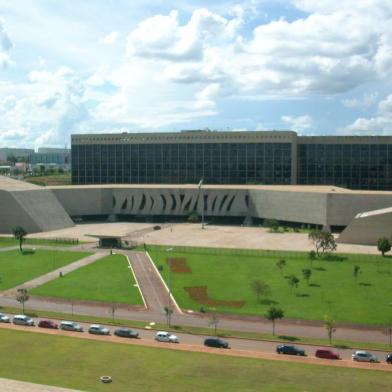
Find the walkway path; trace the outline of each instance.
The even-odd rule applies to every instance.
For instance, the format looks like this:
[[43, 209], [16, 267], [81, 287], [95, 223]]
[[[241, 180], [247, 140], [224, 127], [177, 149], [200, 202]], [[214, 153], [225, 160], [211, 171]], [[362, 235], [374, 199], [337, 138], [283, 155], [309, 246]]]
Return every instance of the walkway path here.
[[22, 284], [5, 291], [0, 295], [5, 296], [10, 296], [15, 295], [19, 288], [24, 288], [30, 290], [34, 288], [42, 285], [46, 283], [59, 277], [60, 272], [65, 275], [79, 268], [86, 266], [107, 255], [108, 255], [108, 252], [100, 251], [69, 264], [45, 274], [31, 280]]
[[[139, 285], [150, 311], [159, 313], [163, 313], [165, 306], [169, 306], [169, 293], [159, 274], [156, 270], [153, 264], [146, 254], [142, 252], [122, 252], [128, 256], [138, 280]], [[170, 304], [173, 308], [174, 313], [181, 314], [180, 310], [176, 305], [174, 300], [171, 296]]]

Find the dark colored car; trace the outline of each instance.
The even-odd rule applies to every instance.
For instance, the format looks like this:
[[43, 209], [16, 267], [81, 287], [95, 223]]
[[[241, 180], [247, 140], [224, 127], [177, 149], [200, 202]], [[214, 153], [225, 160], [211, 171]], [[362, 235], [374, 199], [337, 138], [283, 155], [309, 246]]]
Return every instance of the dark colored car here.
[[330, 359], [337, 359], [335, 360], [341, 359], [338, 353], [334, 352], [330, 350], [324, 349], [319, 349], [315, 351], [315, 356], [319, 358]]
[[44, 328], [57, 329], [58, 329], [58, 324], [57, 324], [50, 320], [41, 320], [40, 322], [39, 320], [38, 327]]
[[230, 348], [229, 344], [228, 342], [218, 338], [206, 338], [204, 341], [204, 345], [209, 347], [226, 348]]
[[387, 354], [386, 358], [386, 362], [390, 364], [392, 364], [392, 353], [388, 354]]
[[300, 356], [306, 356], [305, 351], [295, 346], [289, 345], [278, 345], [276, 349], [276, 352], [279, 354], [295, 355]]
[[123, 328], [121, 329], [116, 329], [113, 334], [119, 337], [130, 338], [134, 338], [138, 339], [139, 337], [139, 333], [130, 329]]

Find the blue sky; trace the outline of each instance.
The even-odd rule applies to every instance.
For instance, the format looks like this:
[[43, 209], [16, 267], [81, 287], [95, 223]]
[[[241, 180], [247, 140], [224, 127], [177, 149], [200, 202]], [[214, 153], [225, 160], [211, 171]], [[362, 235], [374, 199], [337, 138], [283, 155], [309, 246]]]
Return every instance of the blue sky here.
[[184, 129], [246, 130], [292, 129], [305, 135], [392, 134], [392, 2], [388, 0], [317, 0], [176, 1], [108, 0], [0, 0], [0, 147], [69, 146], [71, 133], [159, 131], [178, 131]]

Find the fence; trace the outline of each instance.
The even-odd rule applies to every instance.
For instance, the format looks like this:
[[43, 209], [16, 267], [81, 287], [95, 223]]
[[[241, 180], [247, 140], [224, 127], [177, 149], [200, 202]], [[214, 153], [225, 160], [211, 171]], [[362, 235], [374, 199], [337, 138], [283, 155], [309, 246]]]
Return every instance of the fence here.
[[[79, 245], [79, 239], [75, 238], [55, 237], [57, 238], [25, 238], [22, 242], [26, 244], [37, 245], [53, 244], [66, 245]], [[18, 241], [13, 237], [0, 237], [0, 242], [13, 242], [17, 243]]]
[[[168, 251], [180, 253], [215, 255], [242, 256], [241, 257], [247, 256], [256, 257], [269, 257], [279, 259], [291, 258], [290, 259], [296, 258], [301, 259], [308, 258], [308, 252], [300, 251], [286, 251], [274, 250], [252, 249], [237, 249], [225, 248], [203, 247], [182, 246], [172, 245], [166, 245], [144, 244], [147, 251], [169, 252]], [[320, 258], [328, 262], [342, 262], [348, 258], [352, 261], [364, 262], [369, 261], [379, 261], [382, 259], [380, 255], [366, 254], [351, 254], [331, 253]], [[391, 262], [389, 258], [382, 258], [387, 261]]]

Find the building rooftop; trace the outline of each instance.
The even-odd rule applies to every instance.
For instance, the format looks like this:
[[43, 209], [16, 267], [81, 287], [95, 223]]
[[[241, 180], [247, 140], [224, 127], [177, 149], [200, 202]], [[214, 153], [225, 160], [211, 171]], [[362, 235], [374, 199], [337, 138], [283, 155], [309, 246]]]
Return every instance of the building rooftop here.
[[[255, 190], [265, 190], [287, 192], [299, 192], [322, 193], [358, 194], [387, 194], [392, 195], [392, 191], [379, 191], [357, 190], [352, 190], [335, 186], [319, 185], [233, 185], [229, 184], [221, 185], [203, 185], [203, 189], [223, 189], [242, 190], [246, 189]], [[68, 188], [77, 189], [93, 189], [97, 188], [124, 189], [160, 189], [164, 188], [169, 189], [197, 189], [199, 184], [97, 184], [95, 185], [83, 185], [61, 186], [51, 186], [46, 188], [53, 189], [64, 189]]]

